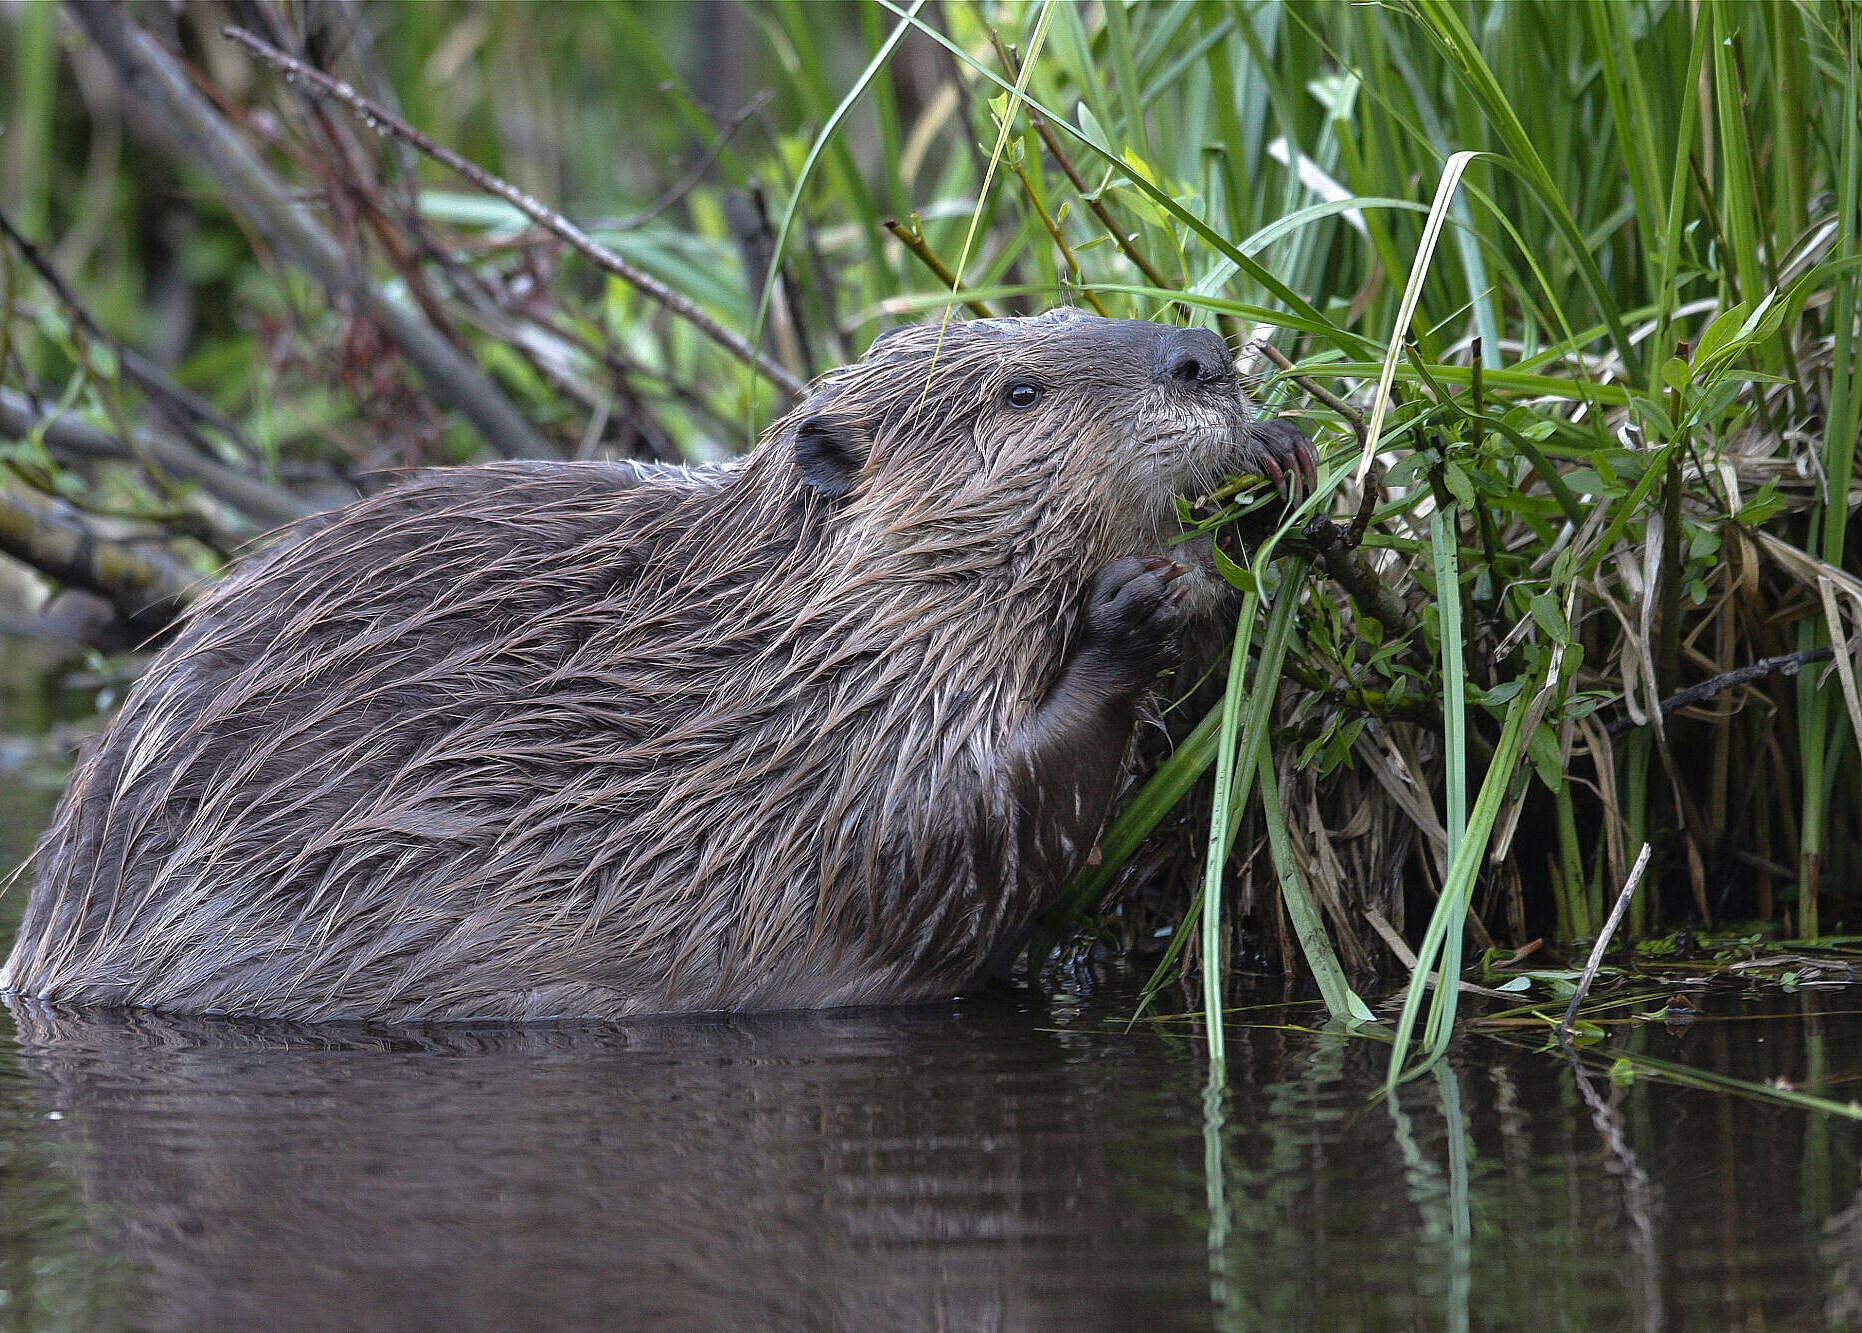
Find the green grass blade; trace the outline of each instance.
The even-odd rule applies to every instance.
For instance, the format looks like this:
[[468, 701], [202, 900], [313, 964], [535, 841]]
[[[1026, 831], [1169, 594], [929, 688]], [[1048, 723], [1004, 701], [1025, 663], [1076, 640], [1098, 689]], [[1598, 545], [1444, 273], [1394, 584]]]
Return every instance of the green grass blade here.
[[1456, 188], [1469, 165], [1482, 154], [1461, 152], [1452, 155], [1444, 166], [1433, 202], [1427, 215], [1422, 240], [1415, 255], [1381, 367], [1356, 478], [1361, 483], [1382, 443], [1382, 428], [1389, 410], [1392, 388], [1404, 345]]
[[1251, 630], [1259, 604], [1259, 593], [1252, 591], [1245, 596], [1231, 650], [1230, 672], [1224, 697], [1216, 749], [1216, 771], [1200, 915], [1203, 950], [1203, 994], [1210, 1061], [1220, 1064], [1225, 1055], [1222, 1007], [1221, 929], [1222, 882], [1232, 841], [1230, 805], [1245, 805], [1247, 792], [1236, 790], [1235, 772]]
[[[1823, 469], [1829, 480], [1822, 535], [1822, 555], [1826, 563], [1840, 567], [1843, 561], [1850, 490], [1862, 417], [1862, 346], [1858, 345], [1857, 321], [1862, 311], [1862, 273], [1848, 266], [1835, 281], [1829, 429], [1823, 443]], [[1833, 267], [1862, 260], [1862, 204], [1862, 79], [1850, 78], [1842, 89], [1842, 130], [1837, 210], [1839, 231]], [[1849, 27], [1850, 47], [1846, 56], [1852, 71], [1862, 57], [1862, 23], [1852, 22]]]
[[768, 272], [759, 296], [750, 339], [752, 345], [760, 345], [774, 292], [792, 232], [803, 205], [807, 185], [823, 155], [838, 141], [840, 128], [853, 107], [871, 86], [878, 72], [891, 58], [898, 45], [916, 24], [918, 13], [929, 0], [913, 0], [910, 10], [906, 11], [848, 91], [840, 100], [815, 137], [795, 179], [793, 190], [778, 227]]
[[1657, 254], [1667, 213], [1667, 198], [1663, 192], [1657, 145], [1663, 141], [1656, 124], [1652, 97], [1644, 75], [1645, 65], [1633, 59], [1623, 59], [1634, 52], [1628, 25], [1629, 12], [1626, 6], [1604, 3], [1589, 3], [1578, 6], [1591, 33], [1591, 42], [1601, 61], [1602, 77], [1634, 202], [1641, 242], [1646, 254]]
[[1065, 897], [1045, 915], [1035, 943], [1048, 942], [1032, 956], [1037, 963], [1048, 957], [1061, 934], [1096, 903], [1115, 875], [1141, 843], [1214, 762], [1224, 704], [1217, 704], [1167, 757], [1100, 838], [1101, 863], [1079, 879]]
[[1736, 68], [1741, 33], [1738, 25], [1729, 23], [1729, 6], [1709, 5], [1707, 12], [1714, 35], [1712, 46], [1718, 135], [1716, 207], [1733, 260], [1738, 284], [1729, 305], [1739, 301], [1756, 302], [1769, 287], [1759, 253], [1758, 216], [1751, 169], [1753, 156]]
[[1446, 791], [1445, 820], [1448, 859], [1452, 864], [1467, 826], [1467, 772], [1466, 671], [1463, 636], [1456, 511], [1450, 506], [1437, 509], [1430, 526], [1430, 544], [1439, 619]]
[[[1458, 999], [1458, 945], [1477, 874], [1504, 796], [1523, 749], [1523, 726], [1529, 703], [1541, 681], [1529, 681], [1510, 702], [1499, 741], [1469, 820], [1469, 827], [1456, 852], [1420, 948], [1398, 1024], [1385, 1090], [1393, 1094], [1398, 1083], [1429, 1066], [1446, 1051]], [[1406, 1068], [1405, 1063], [1427, 991], [1424, 981], [1432, 970], [1438, 976], [1421, 1060]]]
[[1269, 749], [1264, 745], [1259, 752], [1257, 781], [1263, 804], [1263, 815], [1280, 889], [1294, 932], [1332, 1018], [1350, 1024], [1374, 1022], [1374, 1015], [1350, 986], [1319, 911], [1299, 870], [1279, 797], [1277, 777]]
[[[1135, 172], [1125, 176], [1126, 183], [1221, 254], [1235, 262], [1238, 268], [1288, 307], [1289, 311], [1352, 355], [1367, 355], [1372, 349], [1362, 338], [1332, 321], [1260, 263], [1240, 252], [1228, 238], [1218, 233], [1167, 192]], [[1025, 100], [1052, 124], [1122, 174], [1130, 170], [1116, 147], [1098, 141], [1082, 128], [1031, 96]], [[1018, 90], [939, 31], [910, 15], [907, 20], [988, 81], [1013, 95]], [[904, 15], [896, 0], [880, 0], [889, 10]], [[1063, 13], [1073, 15], [1072, 6], [1061, 6]]]
[[1634, 349], [1588, 243], [1533, 142], [1455, 9], [1445, 0], [1411, 0], [1453, 68], [1471, 90], [1535, 190], [1535, 195], [1564, 241], [1608, 329], [1611, 342], [1623, 360], [1632, 382], [1639, 388], [1643, 382]]

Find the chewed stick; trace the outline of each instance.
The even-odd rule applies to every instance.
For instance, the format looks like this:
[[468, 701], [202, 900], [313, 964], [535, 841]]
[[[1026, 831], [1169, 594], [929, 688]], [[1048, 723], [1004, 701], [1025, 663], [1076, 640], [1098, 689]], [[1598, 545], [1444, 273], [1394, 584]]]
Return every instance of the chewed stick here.
[[1651, 849], [1649, 844], [1645, 842], [1603, 928], [1598, 935], [1567, 1011], [1557, 1030], [1560, 1042], [1569, 1042], [1571, 1027], [1579, 1006], [1585, 997], [1599, 968], [1609, 942], [1618, 927], [1649, 860]]

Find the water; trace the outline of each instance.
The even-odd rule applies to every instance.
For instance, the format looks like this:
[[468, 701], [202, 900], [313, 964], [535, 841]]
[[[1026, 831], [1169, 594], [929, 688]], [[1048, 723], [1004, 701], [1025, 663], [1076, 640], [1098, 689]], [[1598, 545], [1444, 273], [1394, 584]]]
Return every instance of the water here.
[[[654, 1023], [585, 1031], [324, 1032], [148, 1018], [59, 1019], [21, 1005], [0, 1048], [0, 1176], [9, 1203], [0, 1226], [0, 1316], [30, 1328], [446, 1327], [1467, 1328], [1805, 1327], [1862, 1309], [1862, 1216], [1853, 1125], [1680, 1088], [1590, 1082], [1591, 1105], [1564, 1063], [1479, 1036], [1462, 1042], [1451, 1067], [1406, 1089], [1395, 1109], [1372, 1102], [1381, 1049], [1368, 1042], [1289, 1031], [1237, 1030], [1227, 1098], [1209, 1098], [1195, 1044], [1146, 1026], [1126, 1035], [1094, 1004], [975, 1001], [911, 1011]], [[1671, 1055], [1759, 1074], [1858, 1049], [1860, 1015], [1807, 996], [1779, 1019], [1700, 1024]]]
[[[1862, 1220], [1857, 1125], [1840, 1118], [1648, 1081], [1615, 1088], [1593, 1061], [1581, 1072], [1518, 1035], [1467, 1033], [1442, 1071], [1407, 1085], [1393, 1106], [1376, 1100], [1386, 1047], [1279, 1025], [1316, 1022], [1312, 1007], [1250, 1009], [1231, 1032], [1228, 1088], [1212, 1092], [1197, 1038], [1174, 1022], [1124, 1029], [1130, 989], [1115, 984], [1097, 996], [993, 997], [924, 1008], [554, 1030], [323, 1030], [135, 1016], [63, 1016], [16, 1002], [0, 1029], [0, 1325], [37, 1329], [564, 1327], [1578, 1329], [1803, 1328], [1862, 1323]], [[1862, 1072], [1862, 1005], [1848, 991], [1711, 995], [1691, 1029], [1618, 1029], [1608, 1043], [1751, 1079], [1810, 1080], [1844, 1100]], [[42, 819], [45, 785], [21, 784], [17, 765], [4, 779]]]

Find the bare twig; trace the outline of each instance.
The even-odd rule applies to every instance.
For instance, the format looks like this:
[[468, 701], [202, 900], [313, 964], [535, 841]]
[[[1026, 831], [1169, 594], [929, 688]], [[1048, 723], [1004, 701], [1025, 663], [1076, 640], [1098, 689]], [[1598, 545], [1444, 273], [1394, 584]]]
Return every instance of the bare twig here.
[[[1773, 674], [1794, 675], [1805, 666], [1830, 659], [1835, 650], [1826, 646], [1768, 657], [1721, 674], [1682, 690], [1660, 701], [1659, 712], [1663, 718], [1679, 709], [1711, 699], [1727, 689]], [[1625, 714], [1609, 721], [1606, 729], [1611, 736], [1622, 734], [1642, 724]]]
[[[1417, 973], [1417, 959], [1395, 928], [1380, 912], [1367, 908], [1361, 913], [1397, 959], [1414, 978]], [[1456, 987], [1459, 992], [1503, 1000], [1514, 998], [1508, 993], [1479, 986], [1464, 980], [1457, 980]], [[1425, 987], [1433, 988], [1437, 983], [1437, 976], [1431, 971], [1420, 978]]]
[[332, 238], [310, 222], [292, 193], [270, 172], [214, 106], [195, 89], [177, 60], [111, 4], [74, 4], [65, 11], [115, 67], [125, 86], [155, 115], [150, 119], [174, 153], [214, 176], [238, 212], [278, 250], [310, 274], [337, 300], [363, 311], [384, 329], [442, 402], [457, 409], [497, 453], [507, 457], [545, 457], [555, 452], [468, 357], [431, 327], [418, 312], [379, 289], [347, 259]]
[[379, 132], [392, 134], [459, 175], [478, 188], [501, 199], [587, 257], [600, 268], [621, 278], [650, 298], [693, 325], [715, 343], [796, 399], [806, 394], [806, 385], [789, 371], [763, 355], [746, 340], [717, 321], [689, 299], [594, 240], [578, 226], [529, 195], [431, 139], [349, 86], [236, 26], [227, 25], [221, 34], [280, 69], [289, 80], [301, 80], [313, 91], [343, 103]]
[[644, 226], [685, 197], [700, 184], [727, 147], [730, 140], [747, 121], [761, 112], [774, 98], [773, 92], [766, 90], [759, 93], [730, 118], [718, 127], [716, 136], [710, 147], [690, 169], [655, 201], [639, 212], [609, 224], [616, 230], [633, 230]]
[[1596, 975], [1610, 940], [1618, 927], [1649, 860], [1651, 847], [1645, 842], [1606, 922], [1595, 942], [1588, 960], [1567, 1010], [1557, 1029], [1560, 1042], [1569, 1042], [1573, 1020]]
[[[958, 279], [929, 248], [914, 220], [914, 224], [908, 228], [896, 219], [888, 217], [882, 221], [882, 226], [904, 245], [929, 271], [955, 295], [959, 293]], [[983, 318], [993, 317], [993, 312], [987, 304], [977, 299], [965, 298], [964, 305], [974, 314]]]

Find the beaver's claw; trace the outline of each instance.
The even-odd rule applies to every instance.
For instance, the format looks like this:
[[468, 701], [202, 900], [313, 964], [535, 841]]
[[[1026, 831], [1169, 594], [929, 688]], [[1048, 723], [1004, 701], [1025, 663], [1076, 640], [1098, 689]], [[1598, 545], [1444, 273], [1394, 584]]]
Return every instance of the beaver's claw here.
[[1249, 442], [1253, 460], [1263, 474], [1281, 491], [1288, 491], [1288, 475], [1297, 478], [1308, 493], [1316, 487], [1316, 453], [1310, 441], [1298, 427], [1288, 420], [1276, 418], [1249, 425]]

